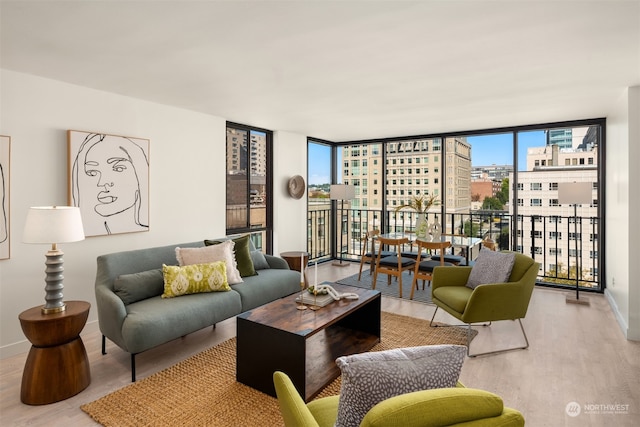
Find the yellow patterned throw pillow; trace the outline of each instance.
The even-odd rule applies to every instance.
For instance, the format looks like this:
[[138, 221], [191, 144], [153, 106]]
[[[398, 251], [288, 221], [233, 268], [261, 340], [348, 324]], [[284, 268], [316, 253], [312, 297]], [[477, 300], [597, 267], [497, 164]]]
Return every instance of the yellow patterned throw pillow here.
[[226, 266], [224, 261], [219, 261], [215, 262], [200, 264], [193, 264], [185, 266], [168, 266], [163, 264], [164, 286], [164, 292], [161, 298], [170, 298], [189, 294], [222, 291], [227, 291], [231, 290], [227, 280], [226, 271]]

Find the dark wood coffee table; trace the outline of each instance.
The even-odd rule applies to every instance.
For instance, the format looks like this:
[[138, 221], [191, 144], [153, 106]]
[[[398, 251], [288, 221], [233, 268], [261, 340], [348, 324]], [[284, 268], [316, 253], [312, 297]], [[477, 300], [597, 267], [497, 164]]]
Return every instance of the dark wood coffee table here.
[[276, 397], [272, 373], [277, 370], [284, 372], [288, 375], [305, 401], [310, 401], [323, 388], [341, 374], [334, 361], [338, 357], [367, 351], [380, 341], [381, 295], [378, 291], [333, 284], [338, 293], [351, 292], [359, 294], [359, 300], [342, 300], [333, 302], [318, 310], [297, 310], [295, 300], [299, 293], [280, 299], [237, 316], [237, 356], [236, 377], [238, 381], [272, 396]]

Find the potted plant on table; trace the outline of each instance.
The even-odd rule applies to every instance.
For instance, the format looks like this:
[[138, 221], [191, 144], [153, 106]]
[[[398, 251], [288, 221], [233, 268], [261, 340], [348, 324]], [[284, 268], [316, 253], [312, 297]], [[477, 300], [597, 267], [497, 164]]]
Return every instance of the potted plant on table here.
[[416, 237], [421, 238], [426, 238], [429, 227], [426, 216], [429, 209], [433, 206], [439, 203], [437, 195], [422, 195], [418, 196], [413, 196], [408, 204], [395, 207], [395, 212], [398, 212], [404, 209], [410, 209], [414, 211], [418, 214], [416, 222]]

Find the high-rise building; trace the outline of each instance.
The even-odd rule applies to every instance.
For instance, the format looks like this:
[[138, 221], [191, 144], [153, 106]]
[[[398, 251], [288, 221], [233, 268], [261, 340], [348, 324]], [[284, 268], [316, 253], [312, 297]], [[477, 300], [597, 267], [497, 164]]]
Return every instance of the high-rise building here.
[[[409, 203], [412, 197], [418, 196], [437, 195], [441, 201], [443, 197], [441, 193], [443, 175], [441, 170], [442, 138], [414, 139], [386, 143], [386, 164], [383, 164], [382, 144], [345, 146], [342, 152], [342, 178], [344, 183], [356, 186], [356, 197], [351, 203], [352, 208], [383, 210], [383, 182], [386, 182], [386, 210], [392, 210], [396, 207]], [[471, 202], [470, 186], [471, 176], [471, 147], [464, 137], [447, 139], [447, 166], [445, 188], [447, 212], [468, 212]]]
[[[575, 277], [576, 262], [578, 259], [582, 277], [589, 280], [597, 279], [598, 251], [598, 206], [597, 143], [592, 142], [593, 135], [585, 127], [582, 141], [574, 145], [575, 148], [562, 148], [557, 145], [529, 148], [527, 156], [527, 171], [518, 172], [517, 195], [513, 204], [517, 205], [519, 227], [516, 250], [532, 256], [541, 264], [544, 272], [565, 272]], [[592, 204], [576, 206], [578, 232], [575, 231], [574, 205], [560, 205], [558, 199], [558, 184], [566, 182], [588, 182], [592, 184]], [[513, 215], [514, 206], [510, 206], [510, 214]]]

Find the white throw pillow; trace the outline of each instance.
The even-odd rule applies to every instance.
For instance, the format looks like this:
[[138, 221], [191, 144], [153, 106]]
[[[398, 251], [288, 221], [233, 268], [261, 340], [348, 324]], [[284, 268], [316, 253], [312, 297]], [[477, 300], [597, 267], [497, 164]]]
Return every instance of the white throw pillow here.
[[337, 419], [334, 427], [357, 427], [370, 409], [378, 403], [394, 396], [427, 389], [455, 387], [466, 355], [466, 347], [458, 345], [431, 345], [344, 356], [337, 359], [336, 363], [342, 372], [342, 376]]
[[231, 240], [227, 240], [217, 245], [209, 246], [198, 248], [176, 248], [176, 257], [180, 266], [209, 263], [219, 261], [224, 261], [226, 265], [226, 269], [227, 279], [229, 284], [237, 284], [243, 282], [239, 271], [237, 265], [234, 254], [234, 247], [235, 243]]
[[476, 260], [468, 279], [466, 286], [473, 289], [482, 284], [502, 283], [507, 282], [511, 274], [515, 260], [515, 253], [511, 252], [499, 252], [487, 250], [481, 250]]

